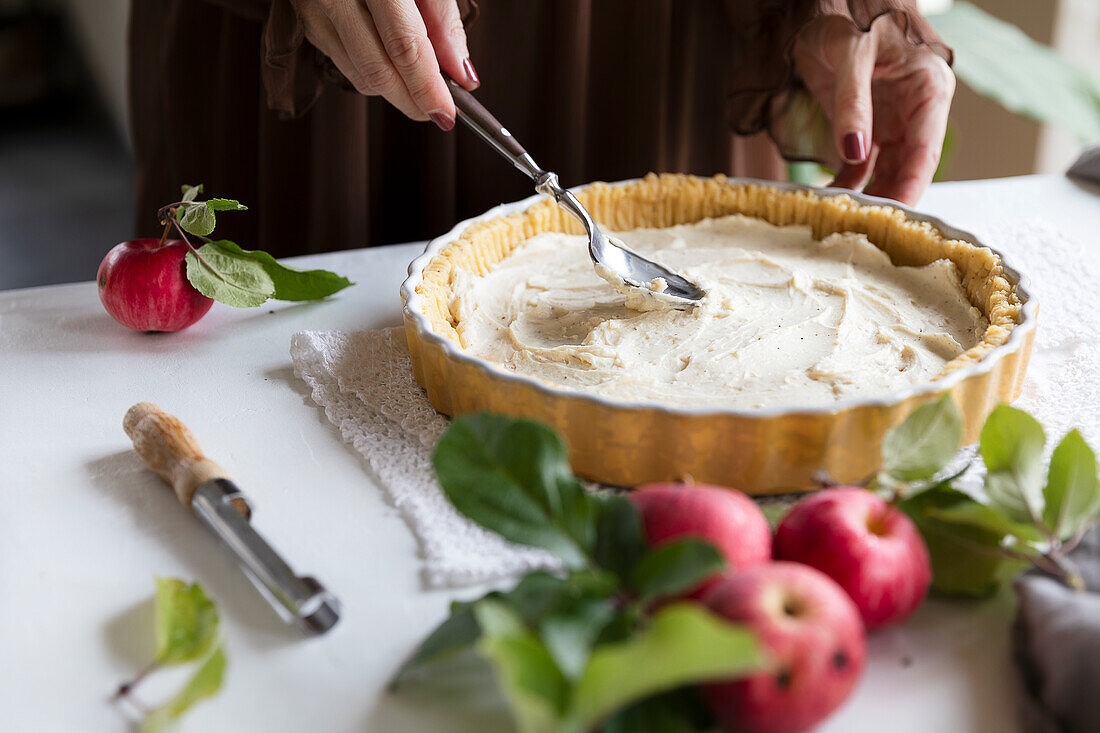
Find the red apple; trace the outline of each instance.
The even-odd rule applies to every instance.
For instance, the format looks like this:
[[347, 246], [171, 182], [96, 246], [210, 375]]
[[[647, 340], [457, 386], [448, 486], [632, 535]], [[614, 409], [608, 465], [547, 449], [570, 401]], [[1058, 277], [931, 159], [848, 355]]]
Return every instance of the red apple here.
[[767, 671], [747, 678], [704, 685], [701, 691], [710, 709], [724, 728], [745, 733], [795, 733], [808, 730], [829, 715], [848, 697], [862, 673], [865, 657], [865, 638], [859, 613], [844, 591], [825, 575], [805, 565], [786, 562], [770, 562], [723, 576], [704, 596], [703, 602], [715, 613], [753, 629], [771, 661]]
[[[752, 499], [734, 489], [698, 484], [650, 484], [635, 489], [628, 496], [641, 513], [646, 538], [652, 546], [676, 539], [697, 538], [708, 541], [716, 547], [725, 560], [729, 570], [744, 568], [767, 561], [771, 556], [771, 532], [766, 518]], [[718, 578], [718, 574], [703, 583], [692, 595], [698, 598]]]
[[857, 487], [843, 487], [823, 490], [798, 502], [782, 520], [775, 533], [775, 553], [777, 558], [799, 562], [815, 567], [836, 581], [852, 598], [869, 630], [906, 619], [920, 605], [929, 587], [932, 576], [927, 548], [918, 530], [907, 516], [870, 491]]
[[99, 296], [108, 313], [118, 322], [132, 329], [144, 331], [179, 331], [195, 323], [209, 311], [213, 301], [196, 290], [187, 279], [184, 258], [189, 248], [182, 240], [166, 240], [162, 246], [159, 239], [138, 239], [120, 243], [110, 250], [99, 267], [97, 278]]

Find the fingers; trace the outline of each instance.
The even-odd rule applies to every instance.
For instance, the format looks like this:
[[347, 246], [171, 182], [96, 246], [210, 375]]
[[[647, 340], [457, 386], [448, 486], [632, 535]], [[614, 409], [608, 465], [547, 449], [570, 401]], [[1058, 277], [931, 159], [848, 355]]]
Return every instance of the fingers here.
[[877, 54], [877, 37], [875, 33], [855, 31], [838, 67], [833, 104], [833, 126], [834, 142], [842, 160], [849, 164], [859, 164], [867, 160], [872, 140], [873, 115], [871, 85]]
[[440, 69], [422, 17], [413, 0], [367, 0], [367, 7], [386, 55], [418, 108], [444, 130], [453, 129], [456, 113], [452, 98], [440, 73]]
[[874, 177], [866, 192], [870, 194], [891, 198], [910, 205], [915, 204], [933, 178], [940, 160], [954, 86], [954, 78], [946, 64], [937, 56], [929, 52], [929, 60], [926, 65], [914, 72], [911, 91], [920, 101], [911, 113], [905, 138], [897, 144], [883, 149], [875, 165]]
[[416, 0], [416, 4], [420, 11], [441, 70], [470, 92], [481, 84], [469, 56], [466, 35], [457, 4], [454, 0]]
[[344, 0], [333, 0], [327, 3], [298, 2], [297, 6], [309, 41], [330, 59], [358, 92], [367, 96], [382, 96], [413, 120], [424, 120], [428, 118], [413, 100], [401, 79], [383, 51], [371, 18], [357, 3]]
[[858, 191], [867, 181], [873, 168], [877, 153], [877, 148], [873, 148], [862, 163], [844, 163], [839, 169], [834, 179], [828, 187], [844, 188]]

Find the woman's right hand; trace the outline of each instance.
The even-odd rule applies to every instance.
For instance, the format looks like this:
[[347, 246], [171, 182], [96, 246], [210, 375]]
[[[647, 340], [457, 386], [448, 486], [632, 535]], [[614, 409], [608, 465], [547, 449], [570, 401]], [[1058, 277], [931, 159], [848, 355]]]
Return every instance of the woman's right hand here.
[[384, 97], [412, 120], [430, 120], [445, 131], [454, 127], [456, 112], [452, 97], [441, 74], [441, 70], [468, 90], [476, 89], [480, 83], [469, 57], [465, 33], [456, 0], [292, 0], [310, 42], [330, 59], [356, 89], [364, 95]]

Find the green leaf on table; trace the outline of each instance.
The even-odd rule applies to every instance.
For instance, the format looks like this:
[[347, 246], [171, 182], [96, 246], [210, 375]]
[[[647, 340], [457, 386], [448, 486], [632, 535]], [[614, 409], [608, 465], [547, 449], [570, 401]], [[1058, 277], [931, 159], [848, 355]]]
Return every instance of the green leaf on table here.
[[219, 616], [216, 606], [198, 584], [187, 584], [180, 580], [172, 578], [156, 578], [155, 609], [155, 660], [157, 664], [170, 665], [195, 661], [207, 655], [217, 640], [219, 631]]
[[933, 575], [932, 588], [940, 593], [957, 596], [980, 597], [989, 595], [1025, 564], [1005, 556], [1002, 551], [1003, 533], [979, 525], [937, 519], [934, 515], [938, 512], [953, 510], [976, 503], [972, 497], [953, 488], [946, 482], [941, 482], [932, 488], [902, 501], [898, 505], [916, 524], [928, 547]]
[[477, 601], [452, 603], [450, 616], [435, 629], [397, 673], [393, 684], [400, 684], [420, 669], [471, 645], [481, 637], [482, 632], [472, 608], [483, 600], [500, 601], [511, 609], [530, 627], [537, 627], [550, 613], [573, 598], [605, 598], [616, 588], [606, 580], [587, 570], [580, 570], [564, 578], [542, 571], [528, 573], [508, 592], [493, 591]]
[[1100, 483], [1098, 479], [1095, 455], [1078, 430], [1073, 430], [1066, 435], [1053, 452], [1050, 463], [1047, 484], [1044, 490], [1044, 520], [1058, 538], [1067, 539], [1073, 536], [1085, 525], [1094, 519], [1100, 506]]
[[428, 664], [441, 660], [475, 643], [481, 635], [481, 629], [473, 612], [473, 603], [456, 602], [451, 605], [451, 613], [420, 645], [412, 657], [401, 666], [391, 684], [398, 685], [417, 670]]
[[655, 694], [690, 684], [748, 674], [760, 668], [766, 659], [752, 632], [713, 615], [698, 603], [679, 602], [663, 607], [654, 614], [649, 625], [624, 642], [597, 646], [574, 690], [570, 717], [587, 729], [625, 706]]
[[1001, 544], [1005, 544], [1005, 538], [1011, 538], [1028, 545], [1040, 544], [1044, 539], [1042, 532], [1032, 524], [1023, 522], [1014, 522], [993, 507], [970, 500], [964, 500], [947, 507], [930, 509], [926, 514], [929, 518], [954, 525], [964, 525], [983, 530], [1001, 537]]
[[555, 432], [540, 423], [485, 413], [456, 417], [441, 437], [433, 454], [433, 466], [445, 494], [458, 511], [476, 523], [518, 544], [544, 548], [557, 556], [568, 566], [581, 567], [594, 546], [596, 513], [594, 503], [570, 471], [565, 444]]
[[167, 702], [153, 710], [145, 717], [140, 726], [141, 733], [156, 733], [163, 730], [178, 719], [193, 705], [204, 698], [211, 697], [219, 691], [223, 683], [227, 659], [220, 645], [206, 659], [183, 688]]
[[598, 728], [598, 733], [687, 733], [691, 731], [714, 731], [713, 717], [696, 689], [691, 687], [685, 687], [647, 698], [615, 713]]
[[220, 302], [236, 307], [257, 307], [275, 295], [275, 288], [272, 279], [261, 265], [252, 258], [243, 257], [229, 248], [223, 246], [224, 242], [211, 242], [200, 247], [197, 252], [189, 251], [186, 255], [186, 274], [191, 284], [204, 295]]
[[615, 574], [623, 583], [627, 581], [636, 564], [647, 551], [648, 547], [640, 514], [634, 504], [621, 494], [598, 494], [591, 497], [598, 507], [596, 539], [593, 557], [599, 566]]
[[635, 566], [630, 576], [630, 585], [644, 604], [661, 598], [682, 594], [698, 588], [704, 579], [722, 570], [725, 566], [725, 562], [718, 550], [710, 543], [699, 539], [683, 539], [658, 545], [647, 552]]
[[917, 408], [898, 426], [886, 434], [882, 443], [883, 471], [894, 478], [906, 482], [929, 479], [944, 467], [956, 454], [962, 441], [964, 428], [962, 416], [949, 393], [945, 393], [942, 397]]
[[993, 410], [982, 429], [980, 441], [980, 453], [988, 471], [985, 488], [991, 504], [999, 509], [1012, 521], [1036, 523], [1042, 515], [1042, 489], [1043, 471], [1042, 458], [1045, 436], [1042, 425], [1024, 411], [1002, 404]]
[[208, 236], [214, 231], [216, 224], [214, 212], [202, 202], [195, 202], [180, 205], [176, 214], [180, 227], [185, 231], [196, 236], [204, 237]]
[[488, 660], [510, 706], [518, 728], [523, 733], [549, 733], [563, 729], [560, 723], [569, 698], [569, 684], [543, 642], [523, 624], [522, 618], [504, 603], [496, 600], [483, 600], [474, 606], [475, 615], [484, 635], [478, 645], [478, 652]]
[[993, 100], [1013, 112], [1066, 129], [1086, 143], [1100, 142], [1100, 84], [1095, 76], [1069, 62], [1054, 50], [1033, 40], [1020, 29], [985, 12], [970, 3], [956, 1], [946, 13], [929, 15], [928, 20], [954, 53], [953, 70], [956, 76], [979, 94]]
[[212, 198], [205, 202], [206, 206], [212, 211], [216, 212], [221, 211], [244, 211], [248, 208], [236, 200], [221, 198]]
[[593, 646], [602, 631], [615, 614], [613, 607], [604, 599], [588, 596], [578, 596], [565, 599], [539, 622], [537, 626], [541, 639], [562, 673], [569, 679], [576, 679], [584, 669]]
[[182, 196], [181, 200], [184, 202], [190, 202], [195, 201], [197, 195], [203, 192], [203, 185], [199, 184], [194, 186], [186, 184], [181, 186]]
[[220, 240], [203, 246], [216, 245], [222, 253], [245, 260], [253, 261], [259, 265], [270, 279], [273, 287], [273, 298], [288, 301], [304, 301], [320, 299], [331, 295], [353, 284], [350, 280], [332, 272], [320, 269], [310, 270], [301, 270], [280, 263], [268, 253], [258, 250], [244, 250], [230, 240]]

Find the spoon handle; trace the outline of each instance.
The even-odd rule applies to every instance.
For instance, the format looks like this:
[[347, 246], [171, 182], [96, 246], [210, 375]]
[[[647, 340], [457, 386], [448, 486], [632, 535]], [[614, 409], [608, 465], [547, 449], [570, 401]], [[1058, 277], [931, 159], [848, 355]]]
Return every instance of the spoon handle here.
[[469, 92], [450, 79], [446, 79], [458, 112], [458, 119], [474, 131], [486, 142], [521, 171], [536, 181], [544, 173], [522, 146], [500, 122]]

